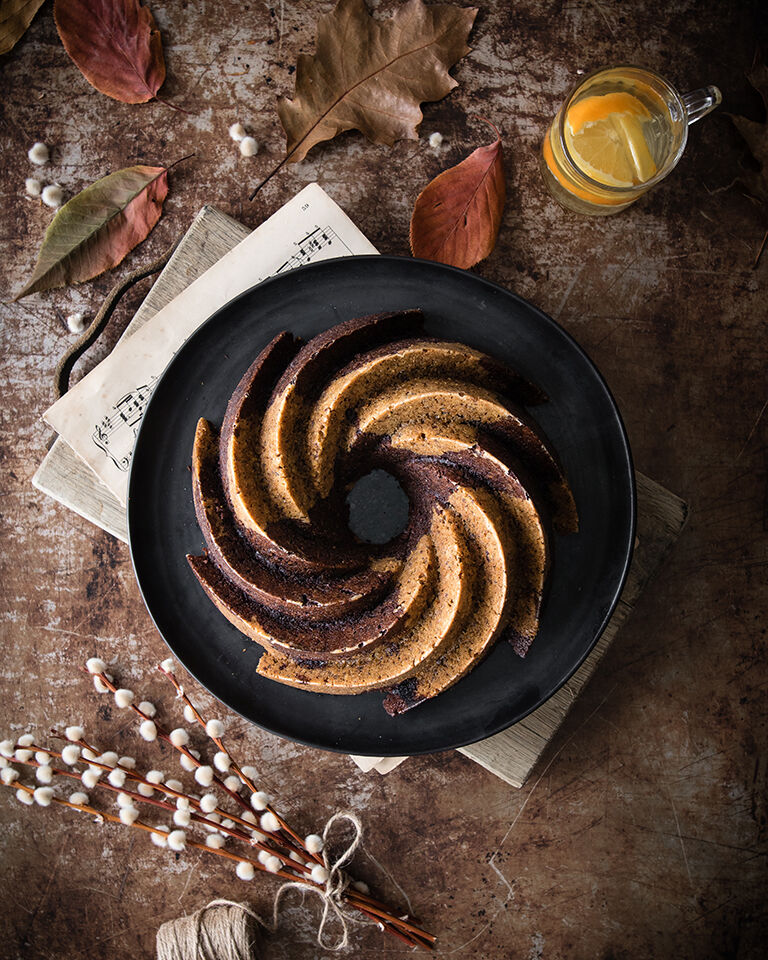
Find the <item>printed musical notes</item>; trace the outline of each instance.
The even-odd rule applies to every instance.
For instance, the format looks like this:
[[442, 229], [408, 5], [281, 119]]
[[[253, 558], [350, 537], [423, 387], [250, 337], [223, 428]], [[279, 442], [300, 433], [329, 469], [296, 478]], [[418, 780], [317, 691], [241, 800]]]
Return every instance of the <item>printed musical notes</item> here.
[[[320, 257], [324, 259], [330, 256], [339, 256], [352, 255], [353, 251], [337, 234], [329, 225], [322, 227], [318, 226], [301, 239], [295, 242], [296, 252], [275, 271], [277, 274], [311, 262], [315, 259]], [[338, 248], [334, 251], [326, 249], [334, 246]]]
[[96, 425], [92, 434], [93, 443], [105, 453], [116, 467], [123, 472], [128, 472], [135, 438], [138, 431], [138, 427], [158, 376], [152, 376], [148, 382], [137, 387], [117, 400], [110, 410]]

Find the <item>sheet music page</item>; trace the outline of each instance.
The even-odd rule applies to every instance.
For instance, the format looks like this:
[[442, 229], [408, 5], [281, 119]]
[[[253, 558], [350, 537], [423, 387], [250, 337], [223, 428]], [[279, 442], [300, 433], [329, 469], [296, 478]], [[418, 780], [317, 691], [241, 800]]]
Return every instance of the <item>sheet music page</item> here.
[[342, 256], [379, 253], [333, 200], [315, 182], [305, 188], [134, 333], [119, 343], [111, 354], [44, 413], [43, 418], [75, 450], [122, 503], [126, 504], [129, 470], [136, 433], [155, 382], [183, 343], [207, 318], [235, 296], [268, 277], [311, 262]]

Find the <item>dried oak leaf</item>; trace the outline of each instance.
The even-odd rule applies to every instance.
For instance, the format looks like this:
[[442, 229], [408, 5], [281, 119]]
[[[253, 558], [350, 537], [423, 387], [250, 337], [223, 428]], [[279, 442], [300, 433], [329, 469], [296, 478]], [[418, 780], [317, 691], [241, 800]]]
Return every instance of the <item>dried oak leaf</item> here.
[[505, 198], [505, 184], [501, 138], [497, 130], [497, 139], [492, 143], [478, 148], [457, 165], [443, 172], [430, 182], [417, 198], [410, 223], [410, 243], [413, 255], [466, 269], [488, 256], [494, 248], [501, 222]]
[[31, 278], [15, 300], [33, 293], [88, 280], [119, 264], [130, 251], [147, 237], [159, 219], [168, 190], [167, 168], [138, 165], [120, 170], [97, 181], [75, 196], [60, 209], [48, 228]]
[[0, 56], [10, 51], [24, 34], [31, 23], [44, 0], [0, 0]]
[[149, 8], [140, 4], [139, 0], [55, 0], [54, 15], [59, 34], [66, 51], [91, 85], [111, 98], [127, 103], [142, 103], [153, 99], [165, 80], [165, 67], [161, 37]]
[[[750, 151], [760, 167], [760, 171], [744, 171], [741, 178], [752, 195], [763, 202], [768, 202], [768, 122], [760, 123], [738, 115], [731, 115], [731, 119], [746, 142]], [[748, 75], [749, 81], [761, 96], [767, 113], [768, 113], [768, 66], [763, 63], [757, 63]]]
[[446, 4], [427, 6], [420, 0], [409, 0], [398, 8], [389, 20], [373, 19], [363, 0], [340, 0], [332, 12], [318, 19], [315, 55], [298, 56], [294, 99], [280, 98], [277, 111], [287, 136], [287, 160], [298, 163], [314, 145], [347, 130], [357, 129], [373, 142], [391, 145], [398, 139], [417, 139], [417, 127], [423, 118], [420, 103], [443, 98], [458, 84], [447, 71], [470, 51], [466, 41], [478, 10]]

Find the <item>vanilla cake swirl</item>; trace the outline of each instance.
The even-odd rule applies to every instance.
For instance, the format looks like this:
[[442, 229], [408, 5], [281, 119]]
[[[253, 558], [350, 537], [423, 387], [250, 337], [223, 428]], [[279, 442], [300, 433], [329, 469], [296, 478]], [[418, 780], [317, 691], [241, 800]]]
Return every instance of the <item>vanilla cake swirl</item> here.
[[[287, 332], [277, 335], [247, 370], [229, 402], [220, 431], [203, 418], [198, 422], [193, 451], [193, 490], [196, 515], [207, 549], [187, 560], [209, 598], [239, 630], [264, 648], [257, 673], [278, 682], [319, 693], [350, 694], [379, 689], [390, 714], [400, 713], [446, 690], [475, 666], [503, 634], [523, 657], [536, 635], [549, 561], [551, 530], [565, 535], [578, 529], [577, 511], [567, 480], [542, 431], [522, 408], [547, 400], [539, 389], [498, 361], [463, 344], [424, 337], [420, 310], [357, 318], [339, 324], [303, 345]], [[409, 521], [403, 534], [383, 547], [361, 542], [349, 531], [346, 495], [356, 481], [377, 467], [394, 474], [410, 499]]]

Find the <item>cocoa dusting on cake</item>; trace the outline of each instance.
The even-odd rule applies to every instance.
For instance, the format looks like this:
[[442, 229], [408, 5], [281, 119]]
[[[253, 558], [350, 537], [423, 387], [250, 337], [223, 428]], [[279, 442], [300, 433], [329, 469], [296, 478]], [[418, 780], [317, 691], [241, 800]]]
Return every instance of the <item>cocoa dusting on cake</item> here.
[[[537, 633], [552, 540], [550, 526], [561, 534], [577, 530], [576, 508], [564, 472], [547, 439], [523, 406], [547, 401], [543, 391], [507, 366], [467, 345], [420, 335], [424, 319], [418, 309], [346, 320], [303, 345], [286, 332], [277, 336], [247, 370], [230, 399], [220, 432], [204, 419], [199, 422], [193, 454], [193, 498], [206, 552], [187, 560], [209, 598], [237, 629], [263, 647], [258, 675], [304, 690], [342, 695], [380, 689], [387, 713], [400, 714], [446, 690], [480, 662], [500, 636], [507, 637], [520, 657], [526, 654]], [[349, 530], [346, 496], [353, 484], [377, 467], [396, 476], [410, 502], [407, 529], [381, 547], [359, 541]]]

